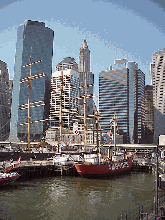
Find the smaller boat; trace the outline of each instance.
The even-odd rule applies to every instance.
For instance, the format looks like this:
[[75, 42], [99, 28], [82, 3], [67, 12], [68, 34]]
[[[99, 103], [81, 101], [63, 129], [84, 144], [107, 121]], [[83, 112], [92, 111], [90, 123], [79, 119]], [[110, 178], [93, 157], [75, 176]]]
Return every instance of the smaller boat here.
[[9, 164], [11, 165], [6, 167], [5, 164], [5, 162], [3, 162], [2, 167], [3, 167], [0, 173], [0, 187], [5, 186], [3, 185], [8, 185], [16, 181], [20, 176], [21, 175], [16, 172], [10, 172], [13, 168], [17, 168], [18, 166], [18, 163], [20, 163], [21, 161], [19, 157], [18, 161], [19, 162], [15, 164]]
[[11, 184], [12, 183], [17, 180], [20, 176], [21, 175], [16, 172], [6, 173], [1, 172], [0, 175], [0, 187], [4, 186], [5, 185]]

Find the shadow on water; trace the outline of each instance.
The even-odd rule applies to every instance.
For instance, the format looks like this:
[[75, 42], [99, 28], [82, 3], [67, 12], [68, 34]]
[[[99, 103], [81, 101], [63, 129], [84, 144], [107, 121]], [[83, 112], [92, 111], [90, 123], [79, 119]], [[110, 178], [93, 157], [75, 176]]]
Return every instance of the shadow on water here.
[[0, 190], [1, 191], [5, 190], [4, 191], [6, 190], [9, 191], [18, 190], [22, 190], [22, 188], [27, 187], [33, 188], [38, 186], [34, 185], [36, 184], [32, 184], [24, 183], [23, 183], [18, 182], [14, 183], [10, 185], [6, 185], [1, 187]]

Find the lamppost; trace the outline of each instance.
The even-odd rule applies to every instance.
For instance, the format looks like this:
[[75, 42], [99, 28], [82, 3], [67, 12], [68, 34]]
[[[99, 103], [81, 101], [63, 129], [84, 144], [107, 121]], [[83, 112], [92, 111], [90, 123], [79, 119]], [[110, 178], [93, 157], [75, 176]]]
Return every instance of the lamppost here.
[[157, 144], [156, 151], [156, 191], [155, 206], [155, 216], [159, 215], [158, 214], [158, 182], [159, 176], [158, 161], [158, 146]]

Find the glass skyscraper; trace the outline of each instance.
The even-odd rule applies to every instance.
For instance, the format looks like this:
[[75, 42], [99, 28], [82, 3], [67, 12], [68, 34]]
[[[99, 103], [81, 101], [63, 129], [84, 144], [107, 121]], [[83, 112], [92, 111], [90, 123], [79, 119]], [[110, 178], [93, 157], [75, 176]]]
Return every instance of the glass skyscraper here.
[[[16, 136], [21, 140], [27, 141], [27, 122], [28, 113], [27, 109], [28, 97], [28, 82], [20, 83], [22, 79], [29, 77], [30, 67], [22, 67], [30, 63], [30, 56], [32, 51], [32, 63], [42, 59], [42, 62], [32, 65], [32, 76], [43, 73], [46, 75], [40, 78], [35, 79], [31, 81], [31, 87], [30, 104], [31, 108], [30, 113], [31, 128], [30, 131], [31, 137], [31, 141], [36, 140], [40, 140], [47, 126], [47, 122], [44, 120], [49, 118], [50, 100], [50, 90], [51, 80], [52, 66], [53, 44], [54, 32], [50, 28], [46, 27], [44, 22], [42, 22], [27, 20], [24, 25], [19, 26], [17, 34], [17, 40], [14, 72], [13, 89], [12, 111], [11, 130], [12, 128], [11, 138], [12, 140], [16, 138]], [[17, 128], [17, 132], [13, 132]]]
[[121, 69], [115, 69], [111, 70], [103, 71], [99, 73], [99, 110], [101, 114], [100, 120], [101, 128], [102, 128], [104, 132], [109, 133], [110, 131], [110, 121], [113, 117], [114, 113], [115, 110], [118, 118], [117, 122], [119, 131], [120, 131], [120, 134], [124, 136], [126, 140], [124, 141], [128, 142], [129, 134], [129, 81], [129, 73], [128, 68], [123, 68]]
[[129, 62], [125, 59], [118, 59], [120, 60], [115, 60], [115, 64], [113, 66], [110, 66], [110, 70], [100, 72], [99, 77], [99, 107], [101, 114], [100, 122], [102, 127], [104, 131], [108, 132], [110, 128], [110, 119], [112, 119], [115, 110], [117, 114], [118, 118], [117, 122], [118, 124], [119, 134], [123, 134], [126, 138], [125, 141], [132, 143], [143, 143], [142, 137], [144, 120], [144, 96], [145, 76], [143, 72], [138, 68], [138, 64], [135, 62]]

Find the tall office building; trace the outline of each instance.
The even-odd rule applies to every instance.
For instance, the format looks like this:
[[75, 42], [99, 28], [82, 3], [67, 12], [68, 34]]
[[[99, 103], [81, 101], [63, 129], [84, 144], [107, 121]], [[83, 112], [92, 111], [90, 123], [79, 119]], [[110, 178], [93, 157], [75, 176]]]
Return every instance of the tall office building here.
[[81, 72], [90, 72], [90, 51], [87, 44], [86, 39], [84, 39], [84, 42], [83, 40], [82, 45], [79, 52], [79, 58], [78, 71]]
[[142, 138], [144, 119], [144, 94], [145, 76], [143, 72], [138, 68], [138, 64], [134, 62], [129, 62], [125, 59], [114, 60], [116, 61], [112, 68], [110, 65], [110, 70], [100, 72], [99, 77], [99, 108], [102, 114], [100, 119], [102, 127], [107, 133], [110, 128], [110, 119], [112, 119], [115, 109], [118, 116], [118, 125], [119, 133], [124, 135], [125, 139], [124, 142], [137, 143], [143, 143]]
[[132, 61], [127, 63], [127, 67], [129, 70], [129, 131], [130, 143], [143, 143], [144, 141], [142, 135], [144, 131], [144, 99], [145, 79], [145, 75], [139, 68], [138, 70], [138, 65], [136, 62]]
[[109, 133], [110, 131], [110, 121], [113, 117], [114, 113], [115, 110], [118, 118], [117, 122], [119, 131], [122, 136], [123, 134], [125, 138], [125, 142], [128, 142], [129, 134], [129, 72], [128, 68], [122, 68], [120, 69], [112, 69], [104, 71], [99, 72], [99, 110], [101, 114], [100, 120], [101, 128], [102, 128], [104, 132]]
[[145, 142], [144, 135], [144, 130], [145, 112], [145, 98], [144, 100], [145, 94], [145, 75], [139, 68], [135, 73], [135, 105], [134, 122], [134, 143], [143, 143]]
[[[93, 86], [88, 86], [90, 85], [94, 85], [94, 75], [91, 71], [90, 73], [90, 51], [87, 44], [85, 38], [80, 49], [79, 55], [79, 59], [78, 68], [80, 85], [81, 89], [79, 91], [79, 96], [84, 96], [84, 93], [85, 91], [83, 87], [85, 86], [85, 81], [87, 86], [86, 89], [86, 95], [88, 95], [88, 96], [86, 103], [86, 111], [87, 115], [89, 115], [93, 114]], [[79, 109], [79, 114], [82, 115], [84, 114], [84, 100], [82, 99], [83, 100], [79, 100], [78, 106], [79, 104], [78, 111]], [[85, 75], [86, 75], [86, 79], [85, 79]], [[91, 96], [90, 98], [89, 96], [90, 94]]]
[[[61, 99], [62, 98], [62, 122], [62, 126], [71, 129], [73, 129], [73, 122], [74, 117], [77, 113], [78, 104], [77, 100], [79, 88], [78, 68], [78, 64], [76, 63], [74, 58], [70, 57], [68, 57], [63, 59], [60, 63], [56, 65], [56, 70], [52, 75], [51, 86], [52, 88], [50, 106], [50, 118], [49, 116], [51, 128], [52, 127], [58, 127], [59, 129], [59, 123], [60, 111]], [[61, 97], [61, 90], [62, 84], [63, 86], [62, 97]], [[62, 82], [62, 74], [63, 76], [63, 83]]]
[[[13, 86], [12, 113], [12, 128], [14, 132], [17, 124], [17, 134], [11, 132], [11, 138], [13, 141], [16, 136], [21, 140], [27, 141], [27, 121], [28, 113], [27, 109], [28, 97], [28, 86], [27, 77], [29, 77], [30, 71], [30, 67], [25, 65], [30, 63], [30, 56], [32, 51], [32, 63], [33, 63], [39, 60], [43, 60], [39, 63], [35, 63], [32, 67], [32, 75], [33, 79], [31, 82], [30, 106], [31, 106], [30, 114], [31, 128], [30, 130], [31, 140], [40, 140], [47, 126], [47, 122], [44, 120], [49, 118], [50, 100], [50, 88], [52, 68], [53, 42], [54, 32], [50, 28], [46, 27], [44, 22], [42, 22], [27, 20], [24, 25], [19, 26], [17, 34], [17, 42], [16, 49], [15, 64]], [[25, 82], [20, 84], [22, 81], [23, 78]]]
[[147, 144], [151, 144], [153, 143], [154, 129], [154, 116], [153, 99], [153, 86], [151, 85], [146, 85], [145, 88], [145, 112], [144, 129], [144, 142]]
[[10, 131], [10, 120], [11, 110], [11, 106], [10, 87], [9, 75], [7, 65], [6, 63], [0, 60], [0, 107], [1, 105], [0, 110], [0, 141], [5, 141], [8, 139]]
[[162, 51], [158, 51], [153, 54], [153, 62], [151, 65], [151, 74], [153, 86], [153, 96], [154, 114], [154, 143], [157, 144], [158, 144], [159, 135], [165, 134], [165, 47]]

